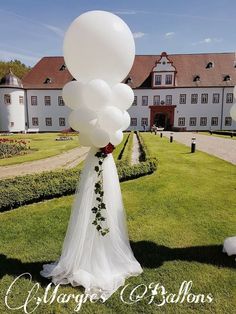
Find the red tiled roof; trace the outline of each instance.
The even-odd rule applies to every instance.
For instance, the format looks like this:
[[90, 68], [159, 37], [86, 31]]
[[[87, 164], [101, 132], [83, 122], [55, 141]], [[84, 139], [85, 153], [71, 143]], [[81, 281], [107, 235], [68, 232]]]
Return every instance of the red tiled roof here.
[[[176, 87], [190, 87], [231, 86], [235, 86], [236, 82], [235, 53], [205, 53], [203, 54], [178, 54], [168, 55], [168, 57], [173, 63], [177, 70], [176, 81]], [[43, 57], [23, 79], [24, 88], [30, 89], [51, 89], [62, 88], [64, 84], [73, 79], [68, 70], [60, 71], [61, 66], [65, 63], [63, 57]], [[142, 87], [143, 82], [147, 81], [146, 88], [152, 87], [148, 85], [150, 74], [156, 62], [160, 57], [160, 55], [137, 55], [135, 58], [134, 64], [128, 76], [132, 79], [131, 87], [136, 88]], [[210, 61], [214, 64], [213, 68], [207, 69], [205, 68]], [[200, 82], [194, 82], [193, 80], [196, 75], [200, 75]], [[231, 81], [223, 81], [227, 74], [231, 77]], [[51, 78], [51, 83], [46, 84], [44, 83], [47, 78]]]

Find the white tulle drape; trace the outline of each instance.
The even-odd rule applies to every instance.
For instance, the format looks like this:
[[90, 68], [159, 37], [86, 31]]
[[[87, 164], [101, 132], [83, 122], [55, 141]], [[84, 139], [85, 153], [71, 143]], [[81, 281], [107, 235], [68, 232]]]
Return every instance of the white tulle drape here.
[[40, 275], [51, 279], [54, 284], [70, 284], [73, 286], [83, 286], [86, 293], [90, 295], [96, 293], [98, 298], [102, 296], [106, 299], [110, 297], [120, 286], [124, 285], [125, 279], [131, 276], [136, 276], [142, 273], [142, 268], [135, 258], [131, 249], [128, 237], [126, 222], [126, 218], [123, 206], [120, 186], [115, 163], [111, 153], [105, 159], [103, 165], [103, 178], [104, 200], [107, 209], [102, 212], [106, 218], [105, 226], [109, 227], [110, 232], [104, 236], [100, 235], [92, 223], [94, 216], [91, 210], [95, 203], [96, 194], [94, 192], [94, 185], [97, 180], [97, 173], [93, 170], [99, 159], [94, 155], [98, 149], [91, 148], [87, 157], [83, 171], [81, 176], [78, 190], [76, 194], [62, 250], [61, 256], [57, 262], [44, 265]]

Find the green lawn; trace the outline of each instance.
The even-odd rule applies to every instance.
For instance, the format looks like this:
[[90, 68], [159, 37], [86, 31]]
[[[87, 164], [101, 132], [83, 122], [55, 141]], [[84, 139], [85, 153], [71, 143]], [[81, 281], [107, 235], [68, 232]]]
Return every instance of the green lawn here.
[[19, 134], [13, 135], [6, 137], [6, 136], [1, 138], [30, 140], [30, 150], [27, 154], [20, 156], [16, 156], [4, 159], [0, 159], [0, 166], [10, 165], [17, 164], [24, 162], [37, 160], [45, 158], [54, 156], [64, 152], [68, 150], [79, 146], [78, 136], [73, 136], [73, 140], [67, 141], [58, 141], [54, 140], [60, 135], [56, 133], [40, 133], [38, 134]]
[[[132, 305], [126, 305], [121, 302], [118, 291], [104, 304], [84, 304], [80, 313], [118, 314], [155, 313], [218, 313], [235, 314], [236, 298], [236, 263], [233, 257], [229, 257], [222, 253], [222, 243], [225, 237], [235, 235], [236, 231], [236, 167], [224, 161], [200, 152], [190, 155], [188, 147], [177, 143], [169, 143], [167, 138], [160, 138], [150, 134], [142, 134], [151, 154], [158, 157], [159, 163], [158, 170], [154, 174], [121, 184], [124, 202], [126, 208], [130, 240], [135, 255], [143, 267], [143, 275], [126, 280], [134, 287], [139, 284], [161, 283], [169, 293], [177, 293], [180, 286], [184, 280], [193, 280], [192, 294], [212, 294], [215, 300], [210, 304], [168, 304], [160, 308], [153, 304], [147, 304], [149, 299], [143, 300]], [[45, 262], [56, 260], [59, 256], [69, 217], [73, 196], [68, 196], [52, 200], [26, 206], [0, 214], [0, 245], [1, 249], [0, 260], [0, 313], [13, 313], [4, 306], [4, 298], [8, 287], [16, 276], [24, 272], [31, 272], [34, 282], [39, 282], [41, 286], [37, 296], [42, 296], [45, 288], [49, 282], [39, 276], [39, 272]], [[72, 301], [64, 305], [54, 304], [40, 306], [35, 313], [54, 314], [72, 313], [76, 303]], [[27, 279], [21, 279], [15, 289], [15, 298], [10, 300], [15, 306], [25, 299], [29, 288]], [[82, 289], [69, 286], [59, 287], [59, 293], [82, 293]]]

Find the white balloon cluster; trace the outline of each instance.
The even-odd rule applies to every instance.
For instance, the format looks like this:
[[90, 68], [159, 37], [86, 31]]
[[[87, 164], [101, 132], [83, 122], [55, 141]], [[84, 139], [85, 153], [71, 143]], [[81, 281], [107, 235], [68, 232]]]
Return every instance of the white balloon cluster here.
[[68, 69], [77, 81], [72, 81], [66, 84], [63, 89], [62, 94], [65, 104], [73, 110], [69, 117], [69, 123], [72, 128], [80, 132], [80, 141], [82, 145], [87, 146], [103, 147], [110, 143], [117, 146], [123, 139], [123, 132], [130, 124], [130, 117], [127, 110], [132, 104], [134, 99], [134, 95], [132, 89], [126, 84], [120, 83], [128, 74], [133, 64], [135, 53], [135, 48], [133, 36], [128, 26], [117, 16], [108, 12], [102, 11], [91, 11], [83, 14], [73, 21], [65, 35], [64, 44], [64, 58]]

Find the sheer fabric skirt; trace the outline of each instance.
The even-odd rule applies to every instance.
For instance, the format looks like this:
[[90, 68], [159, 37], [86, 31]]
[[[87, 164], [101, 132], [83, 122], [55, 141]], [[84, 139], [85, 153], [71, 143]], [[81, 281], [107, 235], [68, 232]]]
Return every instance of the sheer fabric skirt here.
[[52, 278], [53, 284], [70, 284], [73, 286], [83, 286], [87, 294], [97, 294], [98, 299], [102, 295], [104, 299], [109, 298], [120, 286], [124, 285], [125, 279], [131, 276], [136, 276], [142, 273], [142, 268], [135, 258], [131, 249], [129, 241], [120, 187], [116, 166], [112, 154], [109, 154], [105, 159], [103, 165], [103, 178], [104, 200], [107, 209], [102, 211], [106, 219], [104, 226], [109, 228], [109, 233], [104, 236], [100, 235], [92, 223], [94, 216], [91, 210], [95, 203], [96, 195], [94, 192], [94, 185], [97, 180], [97, 174], [94, 169], [98, 162], [98, 158], [93, 155], [98, 151], [94, 148], [91, 148], [87, 157], [84, 168], [82, 172], [78, 189], [76, 193], [74, 202], [61, 254], [59, 260], [52, 264], [46, 264], [40, 273], [43, 277]]

